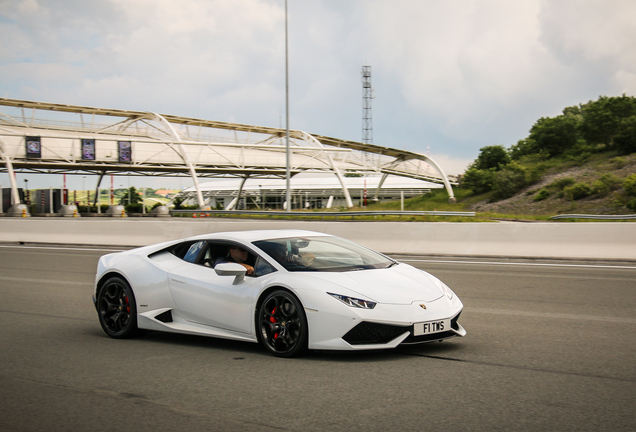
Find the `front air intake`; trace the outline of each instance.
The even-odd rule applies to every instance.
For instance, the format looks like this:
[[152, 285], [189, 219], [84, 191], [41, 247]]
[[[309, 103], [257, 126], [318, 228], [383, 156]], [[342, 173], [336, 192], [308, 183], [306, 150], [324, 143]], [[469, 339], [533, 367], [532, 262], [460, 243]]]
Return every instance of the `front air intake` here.
[[405, 327], [367, 322], [361, 322], [343, 336], [343, 339], [351, 345], [384, 344], [388, 343], [397, 337], [409, 331], [409, 327]]

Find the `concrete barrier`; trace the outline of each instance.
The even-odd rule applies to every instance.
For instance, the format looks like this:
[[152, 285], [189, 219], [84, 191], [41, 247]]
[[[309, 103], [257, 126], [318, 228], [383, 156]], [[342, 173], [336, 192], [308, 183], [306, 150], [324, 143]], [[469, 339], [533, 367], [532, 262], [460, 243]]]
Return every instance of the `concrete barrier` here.
[[323, 232], [344, 237], [388, 254], [393, 253], [435, 255], [606, 259], [636, 260], [636, 223], [603, 222], [577, 223], [558, 222], [530, 223], [503, 222], [497, 223], [391, 222], [366, 222], [262, 220], [200, 219], [183, 219], [179, 218], [163, 219], [100, 219], [0, 218], [0, 242], [14, 242], [126, 246], [139, 246], [213, 232], [261, 229], [304, 229]]

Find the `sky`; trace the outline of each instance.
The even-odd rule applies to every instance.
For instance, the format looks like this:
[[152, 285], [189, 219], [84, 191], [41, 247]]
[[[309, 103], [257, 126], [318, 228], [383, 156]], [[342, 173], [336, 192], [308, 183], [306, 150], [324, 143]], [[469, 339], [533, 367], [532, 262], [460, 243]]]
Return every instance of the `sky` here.
[[[484, 146], [501, 144], [507, 147], [526, 137], [538, 118], [556, 116], [566, 107], [596, 99], [600, 96], [636, 95], [636, 1], [626, 0], [288, 0], [290, 128], [353, 141], [362, 141], [362, 66], [371, 66], [373, 93], [372, 107], [373, 143], [428, 154], [450, 174], [461, 174]], [[0, 97], [141, 111], [276, 127], [285, 127], [285, 1], [277, 0], [0, 0]]]

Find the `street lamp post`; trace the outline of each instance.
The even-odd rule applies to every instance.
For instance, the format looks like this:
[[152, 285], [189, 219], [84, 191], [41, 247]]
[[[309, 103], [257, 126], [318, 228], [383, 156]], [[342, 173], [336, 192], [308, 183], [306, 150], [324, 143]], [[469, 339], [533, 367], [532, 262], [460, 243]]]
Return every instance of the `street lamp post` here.
[[291, 203], [290, 180], [290, 146], [289, 113], [289, 78], [288, 55], [288, 27], [287, 0], [285, 0], [285, 69], [286, 91], [286, 200], [287, 204], [286, 208], [287, 212], [291, 212]]

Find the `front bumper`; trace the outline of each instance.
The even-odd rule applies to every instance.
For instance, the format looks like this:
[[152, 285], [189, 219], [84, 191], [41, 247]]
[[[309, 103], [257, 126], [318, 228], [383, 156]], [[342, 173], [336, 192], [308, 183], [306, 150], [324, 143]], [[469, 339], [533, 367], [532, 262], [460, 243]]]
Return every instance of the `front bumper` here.
[[[415, 301], [408, 305], [379, 304], [372, 310], [353, 308], [343, 305], [330, 311], [306, 309], [310, 335], [309, 349], [349, 350], [390, 349], [402, 344], [416, 344], [443, 340], [455, 337], [463, 337], [467, 331], [457, 322], [464, 306], [456, 296], [451, 300], [443, 297], [431, 302]], [[450, 327], [436, 333], [415, 336], [414, 324], [450, 319]]]
[[461, 312], [451, 319], [451, 328], [445, 331], [423, 335], [415, 336], [413, 325], [407, 326], [401, 326], [362, 321], [344, 335], [342, 339], [351, 345], [380, 345], [387, 344], [408, 332], [408, 336], [399, 343], [402, 344], [415, 344], [424, 343], [442, 340], [458, 336], [464, 336], [466, 333], [458, 322]]

